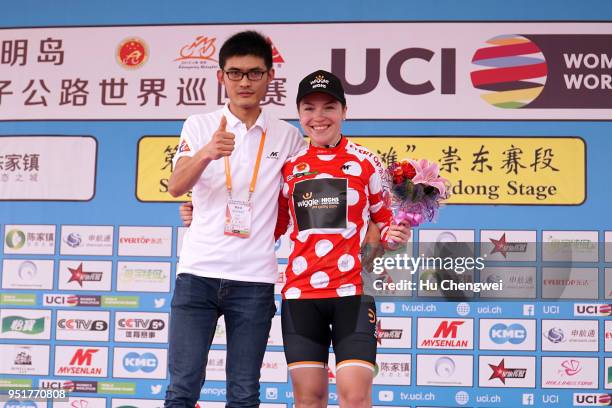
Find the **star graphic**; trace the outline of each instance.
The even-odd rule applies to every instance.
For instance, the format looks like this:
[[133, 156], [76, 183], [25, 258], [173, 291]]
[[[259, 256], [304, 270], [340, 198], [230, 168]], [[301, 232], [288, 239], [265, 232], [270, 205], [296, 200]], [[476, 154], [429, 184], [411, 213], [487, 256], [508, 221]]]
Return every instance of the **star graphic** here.
[[506, 234], [504, 233], [499, 240], [496, 240], [492, 238], [490, 238], [491, 243], [493, 243], [494, 247], [491, 252], [491, 254], [498, 252], [502, 254], [505, 259], [507, 255], [506, 238]]
[[327, 366], [328, 375], [328, 379], [330, 380], [334, 380], [335, 379], [335, 375], [334, 374], [329, 366]]
[[376, 335], [377, 341], [379, 345], [382, 345], [382, 333], [383, 329], [382, 328], [381, 322], [382, 321], [378, 320], [376, 326]]
[[84, 275], [83, 269], [83, 265], [81, 262], [80, 265], [76, 268], [72, 268], [68, 267], [69, 270], [71, 274], [71, 276], [68, 282], [69, 283], [73, 281], [77, 282], [82, 288], [83, 284], [82, 283]]
[[493, 372], [490, 377], [489, 380], [491, 380], [497, 378], [504, 384], [505, 384], [506, 371], [505, 366], [505, 362], [503, 358], [500, 363], [496, 366], [492, 364], [488, 364], [490, 368], [491, 368]]

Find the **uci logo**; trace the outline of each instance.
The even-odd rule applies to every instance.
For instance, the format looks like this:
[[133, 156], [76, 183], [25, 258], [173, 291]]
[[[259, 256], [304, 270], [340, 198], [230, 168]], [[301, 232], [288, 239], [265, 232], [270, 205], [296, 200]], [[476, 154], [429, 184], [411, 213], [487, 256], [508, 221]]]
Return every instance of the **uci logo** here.
[[302, 196], [304, 200], [308, 200], [312, 199], [313, 194], [312, 192], [308, 192], [308, 193], [303, 194], [303, 196]]

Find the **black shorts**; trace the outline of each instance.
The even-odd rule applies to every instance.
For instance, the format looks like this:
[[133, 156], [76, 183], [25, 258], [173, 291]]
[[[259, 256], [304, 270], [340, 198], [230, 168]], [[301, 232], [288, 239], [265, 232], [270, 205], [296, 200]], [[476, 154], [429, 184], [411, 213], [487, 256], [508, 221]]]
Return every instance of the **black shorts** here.
[[336, 358], [336, 370], [344, 366], [362, 366], [374, 370], [376, 359], [377, 340], [376, 333], [376, 307], [374, 299], [370, 296], [361, 295], [337, 298], [313, 299], [285, 299], [282, 303], [282, 327], [284, 350], [287, 362], [290, 370], [299, 367], [327, 367], [330, 343], [332, 344]]

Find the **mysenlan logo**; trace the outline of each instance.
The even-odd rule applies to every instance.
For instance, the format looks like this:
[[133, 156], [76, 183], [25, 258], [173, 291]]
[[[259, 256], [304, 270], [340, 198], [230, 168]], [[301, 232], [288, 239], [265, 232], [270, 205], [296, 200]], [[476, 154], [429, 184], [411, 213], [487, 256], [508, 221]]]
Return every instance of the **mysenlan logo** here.
[[525, 328], [520, 324], [512, 324], [508, 326], [502, 323], [498, 323], [491, 327], [489, 334], [491, 340], [497, 344], [502, 344], [506, 343], [517, 344], [524, 342], [527, 336], [527, 332]]
[[43, 332], [45, 323], [44, 322], [44, 317], [36, 319], [27, 318], [19, 316], [6, 316], [2, 321], [2, 333], [11, 332], [18, 332], [31, 335], [38, 334]]

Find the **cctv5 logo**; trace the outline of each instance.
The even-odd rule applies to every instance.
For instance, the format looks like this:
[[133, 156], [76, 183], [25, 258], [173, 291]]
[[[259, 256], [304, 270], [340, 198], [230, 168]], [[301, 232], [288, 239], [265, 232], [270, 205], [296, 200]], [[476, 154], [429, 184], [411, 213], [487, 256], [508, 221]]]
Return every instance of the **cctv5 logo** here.
[[491, 340], [497, 344], [503, 344], [508, 343], [515, 344], [519, 344], [523, 343], [526, 339], [527, 335], [527, 331], [523, 325], [519, 324], [512, 324], [508, 326], [502, 323], [498, 323], [491, 327], [489, 334]]
[[163, 330], [165, 326], [164, 321], [159, 319], [125, 319], [123, 318], [118, 320], [118, 325], [120, 328], [131, 329], [156, 330]]
[[107, 322], [100, 320], [71, 319], [60, 319], [57, 324], [59, 328], [68, 330], [91, 331], [103, 331], [107, 330], [108, 326]]
[[150, 353], [145, 353], [141, 354], [134, 352], [129, 352], [123, 359], [123, 365], [126, 370], [130, 372], [136, 372], [140, 370], [146, 373], [153, 372], [158, 366], [158, 359], [154, 354]]

